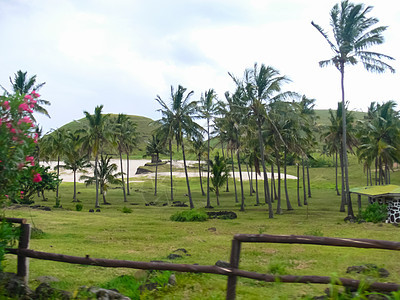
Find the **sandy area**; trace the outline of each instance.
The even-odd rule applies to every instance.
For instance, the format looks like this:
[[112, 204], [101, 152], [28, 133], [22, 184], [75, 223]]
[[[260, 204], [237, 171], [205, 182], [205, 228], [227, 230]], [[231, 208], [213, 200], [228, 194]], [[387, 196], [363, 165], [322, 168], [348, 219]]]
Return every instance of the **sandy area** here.
[[[143, 182], [143, 179], [148, 178], [154, 178], [155, 173], [136, 175], [135, 174], [138, 168], [138, 167], [142, 166], [151, 161], [142, 159], [143, 160], [129, 160], [129, 175], [131, 179], [130, 182]], [[73, 175], [72, 171], [60, 169], [60, 176], [64, 182], [73, 182]], [[173, 165], [177, 167], [183, 167], [183, 161], [173, 161]], [[52, 169], [57, 165], [57, 162], [53, 161], [47, 163], [42, 164], [46, 166], [50, 165]], [[185, 172], [174, 172], [173, 176], [180, 177], [185, 177]], [[188, 172], [189, 177], [199, 177], [199, 172]], [[118, 173], [120, 170], [120, 164], [119, 159], [112, 159], [111, 162], [117, 164], [118, 168]], [[160, 177], [166, 176], [170, 176], [170, 172], [159, 172], [158, 175]], [[249, 180], [247, 172], [242, 172], [243, 180]], [[123, 168], [125, 174], [126, 172], [126, 160], [123, 160]], [[187, 165], [192, 165], [197, 163], [197, 161], [187, 161]], [[287, 177], [289, 179], [297, 179], [297, 177], [288, 174]], [[235, 178], [239, 181], [239, 173], [235, 171]], [[82, 173], [77, 173], [77, 178], [78, 182], [84, 182], [79, 180], [79, 178]], [[91, 175], [94, 173], [91, 171], [85, 175]], [[206, 177], [206, 172], [202, 172], [202, 176]], [[271, 174], [267, 173], [268, 178], [271, 178]], [[263, 179], [262, 173], [258, 178]], [[255, 177], [255, 173], [253, 173], [253, 180]], [[276, 173], [274, 178], [278, 178]], [[281, 174], [281, 175], [283, 179], [283, 174]], [[232, 178], [232, 173], [230, 175]]]

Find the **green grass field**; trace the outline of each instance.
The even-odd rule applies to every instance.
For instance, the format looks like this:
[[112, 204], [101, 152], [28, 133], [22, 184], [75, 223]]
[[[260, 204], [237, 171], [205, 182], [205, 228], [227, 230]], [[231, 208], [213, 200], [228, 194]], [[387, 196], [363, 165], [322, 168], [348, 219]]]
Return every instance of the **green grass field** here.
[[[91, 213], [87, 211], [95, 206], [95, 189], [78, 184], [79, 197], [84, 209], [78, 212], [72, 202], [72, 183], [62, 183], [60, 187], [62, 209], [47, 211], [24, 208], [5, 210], [6, 217], [26, 217], [32, 225], [46, 232], [42, 238], [31, 240], [30, 248], [35, 250], [69, 255], [140, 261], [162, 260], [177, 263], [212, 265], [219, 260], [229, 261], [231, 240], [234, 234], [242, 233], [255, 234], [271, 234], [322, 235], [326, 237], [363, 238], [399, 241], [400, 229], [390, 224], [357, 223], [344, 223], [345, 213], [339, 213], [340, 197], [334, 192], [334, 168], [310, 169], [312, 193], [308, 206], [297, 207], [296, 180], [289, 181], [289, 192], [294, 211], [287, 211], [283, 200], [283, 214], [268, 220], [267, 205], [255, 206], [255, 196], [249, 197], [249, 183], [245, 183], [246, 210], [240, 213], [240, 206], [235, 203], [232, 179], [230, 183], [230, 192], [222, 192], [220, 198], [221, 206], [217, 208], [215, 195], [211, 195], [213, 211], [228, 210], [236, 212], [239, 218], [232, 220], [213, 220], [183, 223], [170, 221], [170, 215], [189, 208], [161, 206], [169, 202], [169, 178], [160, 178], [158, 196], [154, 196], [154, 181], [150, 179], [132, 183], [128, 203], [123, 203], [122, 189], [111, 189], [107, 194], [107, 200], [112, 205], [101, 205], [101, 212]], [[256, 244], [243, 244], [240, 265], [241, 269], [266, 273], [301, 275], [321, 275], [362, 279], [363, 275], [346, 274], [347, 267], [369, 263], [385, 268], [391, 273], [387, 279], [372, 278], [377, 281], [400, 282], [400, 255], [396, 251], [300, 245]], [[138, 270], [94, 267], [30, 259], [30, 286], [34, 288], [39, 284], [34, 279], [43, 275], [56, 276], [61, 282], [53, 283], [55, 287], [73, 291], [81, 286], [101, 285], [121, 275], [133, 275]], [[141, 299], [225, 299], [227, 277], [218, 275], [177, 273], [177, 285], [163, 288], [156, 291], [144, 293]], [[248, 279], [238, 279], [237, 299], [300, 299], [306, 295], [315, 296], [324, 294], [325, 285], [274, 283], [266, 283]], [[351, 187], [365, 185], [362, 169], [352, 156], [349, 170]], [[206, 197], [201, 196], [199, 178], [191, 178], [191, 185], [195, 208], [202, 209], [206, 203]], [[185, 179], [174, 180], [176, 200], [187, 202]], [[176, 260], [168, 260], [166, 256], [179, 248], [185, 248], [190, 255]], [[6, 271], [16, 271], [16, 258], [8, 254]], [[36, 204], [51, 206], [55, 205], [54, 194], [48, 193], [48, 203], [35, 198]], [[392, 184], [400, 184], [399, 171], [392, 174]], [[296, 175], [294, 166], [288, 168], [288, 173]], [[132, 209], [132, 213], [123, 213], [124, 206]], [[158, 206], [145, 206], [150, 202], [155, 202]], [[367, 199], [363, 199], [363, 207], [367, 206]], [[353, 198], [355, 213], [357, 206]]]

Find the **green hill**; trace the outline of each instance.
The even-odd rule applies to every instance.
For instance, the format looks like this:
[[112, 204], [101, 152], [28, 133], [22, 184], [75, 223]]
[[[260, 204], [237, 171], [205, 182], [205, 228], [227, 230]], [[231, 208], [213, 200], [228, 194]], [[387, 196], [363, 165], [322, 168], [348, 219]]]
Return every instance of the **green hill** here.
[[[315, 110], [316, 115], [320, 118], [317, 121], [318, 125], [322, 125], [323, 126], [328, 125], [330, 124], [329, 117], [329, 110], [325, 109], [327, 110]], [[355, 115], [355, 120], [359, 120], [363, 119], [366, 114], [365, 112], [353, 111], [354, 117]]]
[[[129, 118], [137, 125], [136, 129], [137, 135], [138, 133], [137, 140], [137, 147], [131, 155], [136, 156], [142, 157], [145, 151], [146, 143], [149, 139], [153, 131], [156, 127], [152, 119], [146, 117], [133, 115], [128, 115]], [[62, 126], [61, 129], [73, 131], [84, 128], [87, 124], [86, 118], [81, 118], [83, 119], [75, 120]], [[110, 114], [111, 119], [115, 118], [118, 116], [115, 114]]]

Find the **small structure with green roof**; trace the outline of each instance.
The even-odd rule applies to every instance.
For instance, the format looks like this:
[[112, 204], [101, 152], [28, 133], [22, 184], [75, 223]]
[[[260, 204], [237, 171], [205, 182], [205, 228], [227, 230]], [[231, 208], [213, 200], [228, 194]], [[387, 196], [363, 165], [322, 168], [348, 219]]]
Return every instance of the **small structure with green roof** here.
[[400, 223], [400, 186], [394, 185], [379, 185], [375, 186], [370, 186], [358, 187], [350, 189], [350, 193], [357, 194], [358, 198], [359, 207], [360, 209], [360, 201], [361, 195], [368, 196], [370, 204], [371, 203], [377, 202], [381, 204], [386, 204], [388, 207], [388, 214], [387, 223]]

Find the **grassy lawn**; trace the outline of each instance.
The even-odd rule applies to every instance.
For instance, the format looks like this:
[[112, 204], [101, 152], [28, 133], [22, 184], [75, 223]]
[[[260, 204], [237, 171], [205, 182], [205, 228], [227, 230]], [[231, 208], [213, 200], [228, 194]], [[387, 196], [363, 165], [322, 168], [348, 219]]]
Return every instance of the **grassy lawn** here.
[[[237, 212], [238, 218], [233, 220], [209, 220], [205, 222], [182, 223], [170, 221], [170, 215], [189, 208], [161, 206], [169, 201], [169, 177], [160, 178], [158, 196], [154, 196], [154, 179], [131, 183], [131, 194], [128, 198], [128, 202], [124, 203], [121, 189], [111, 189], [107, 194], [107, 200], [112, 205], [101, 205], [101, 212], [87, 212], [94, 207], [95, 188], [78, 184], [79, 198], [84, 208], [79, 213], [72, 202], [73, 183], [62, 183], [60, 187], [62, 209], [45, 211], [27, 208], [9, 209], [5, 211], [6, 217], [25, 217], [32, 224], [46, 233], [41, 239], [31, 239], [30, 248], [34, 250], [80, 256], [89, 255], [94, 258], [123, 259], [137, 261], [159, 260], [191, 264], [212, 265], [219, 260], [229, 261], [231, 240], [234, 234], [240, 233], [257, 234], [262, 233], [271, 234], [321, 235], [326, 237], [365, 238], [399, 241], [400, 229], [390, 224], [375, 224], [369, 223], [353, 224], [342, 221], [347, 214], [339, 212], [340, 198], [334, 191], [334, 168], [310, 169], [312, 193], [308, 206], [297, 207], [296, 180], [289, 181], [289, 192], [294, 211], [287, 211], [285, 201], [282, 202], [283, 214], [268, 220], [267, 205], [255, 206], [255, 196], [249, 197], [249, 183], [245, 183], [246, 211], [241, 213], [234, 199], [233, 184], [230, 180], [230, 192], [222, 192], [220, 198], [221, 206], [217, 208], [215, 194], [211, 195], [213, 211], [226, 210]], [[260, 272], [299, 275], [317, 275], [347, 277], [362, 279], [362, 275], [346, 274], [347, 267], [369, 263], [384, 267], [391, 273], [386, 279], [373, 278], [378, 281], [400, 282], [400, 255], [394, 251], [301, 245], [255, 244], [243, 244], [240, 265], [241, 269]], [[35, 280], [38, 276], [47, 275], [54, 276], [61, 280], [53, 285], [73, 292], [81, 285], [100, 285], [120, 275], [133, 275], [137, 270], [86, 266], [30, 259], [30, 284], [33, 288], [38, 284]], [[218, 275], [177, 273], [177, 285], [144, 294], [142, 299], [225, 299], [227, 277]], [[326, 285], [267, 283], [246, 279], [238, 279], [237, 299], [299, 299], [305, 295], [322, 295]], [[366, 184], [361, 168], [353, 157], [349, 170], [351, 186], [360, 186]], [[206, 197], [201, 196], [199, 178], [192, 178], [191, 185], [195, 207], [200, 209], [206, 205]], [[187, 202], [185, 179], [174, 180], [176, 200]], [[166, 256], [179, 248], [185, 248], [190, 255], [176, 260], [168, 260]], [[16, 271], [16, 258], [8, 254], [6, 271]], [[51, 206], [55, 203], [54, 194], [48, 193], [48, 203], [35, 198], [35, 204]], [[400, 184], [399, 171], [392, 174], [392, 184]], [[132, 213], [122, 213], [124, 207], [132, 208]], [[289, 167], [289, 174], [296, 174], [295, 167]], [[353, 197], [353, 207], [357, 214], [356, 198]], [[150, 202], [155, 202], [158, 206], [145, 206]], [[367, 206], [367, 199], [363, 199], [363, 207]], [[259, 182], [260, 190], [263, 183]]]

